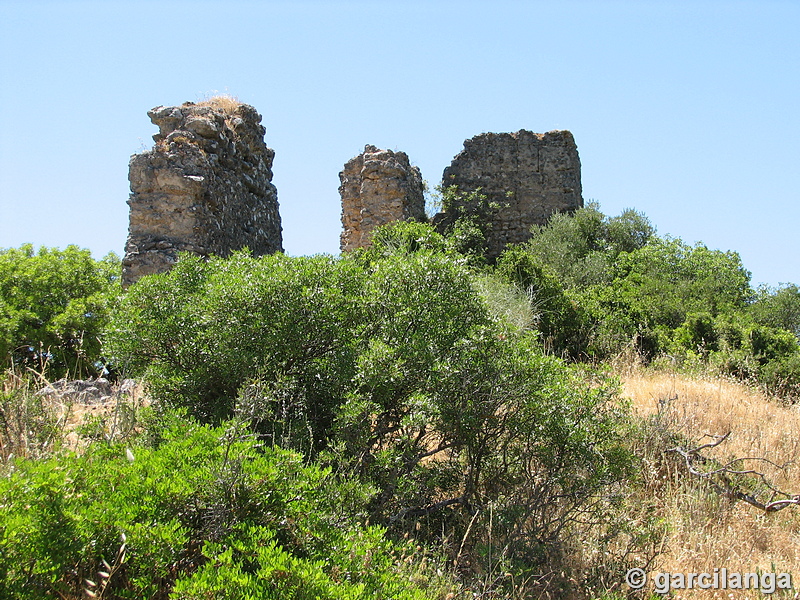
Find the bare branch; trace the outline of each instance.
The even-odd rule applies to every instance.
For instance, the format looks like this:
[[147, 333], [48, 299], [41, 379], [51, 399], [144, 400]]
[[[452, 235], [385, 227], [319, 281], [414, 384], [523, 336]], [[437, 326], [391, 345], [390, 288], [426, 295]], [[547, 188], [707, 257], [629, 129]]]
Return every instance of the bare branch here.
[[[690, 449], [679, 447], [672, 448], [666, 451], [676, 453], [683, 457], [687, 469], [691, 474], [708, 481], [715, 491], [725, 496], [745, 502], [768, 513], [778, 511], [788, 507], [800, 505], [800, 495], [794, 495], [781, 490], [772, 485], [765, 473], [752, 469], [734, 468], [734, 465], [741, 464], [747, 461], [752, 461], [764, 463], [781, 470], [786, 468], [768, 459], [759, 457], [749, 457], [735, 458], [718, 468], [708, 471], [700, 470], [694, 466], [695, 461], [706, 464], [715, 461], [700, 453], [703, 450], [717, 447], [727, 440], [731, 434], [730, 430], [726, 435], [711, 435], [703, 437], [712, 437], [715, 441]], [[760, 500], [753, 494], [741, 490], [728, 476], [753, 476], [759, 479], [763, 485], [773, 493], [773, 497], [778, 496], [785, 496], [781, 499], [764, 502]]]
[[466, 505], [466, 498], [463, 496], [441, 501], [427, 507], [414, 507], [406, 508], [390, 518], [390, 522], [394, 522], [409, 517], [417, 517], [424, 516], [441, 509], [454, 504], [459, 504]]

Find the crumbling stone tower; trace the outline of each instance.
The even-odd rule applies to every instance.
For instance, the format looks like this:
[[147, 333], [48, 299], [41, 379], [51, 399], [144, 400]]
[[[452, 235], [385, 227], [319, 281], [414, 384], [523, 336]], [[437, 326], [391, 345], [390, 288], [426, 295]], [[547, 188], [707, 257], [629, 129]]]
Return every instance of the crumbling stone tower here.
[[[460, 192], [470, 193], [478, 190], [500, 206], [492, 221], [488, 238], [488, 256], [496, 259], [507, 244], [523, 242], [530, 238], [532, 225], [544, 225], [554, 212], [573, 211], [583, 206], [580, 162], [574, 138], [569, 131], [553, 131], [542, 134], [521, 130], [515, 133], [484, 133], [465, 141], [464, 148], [444, 171], [443, 187], [456, 186]], [[440, 213], [434, 222], [442, 222], [449, 215]]]
[[225, 97], [220, 97], [198, 104], [188, 102], [178, 107], [156, 107], [147, 113], [152, 122], [159, 127], [159, 133], [153, 136], [156, 145], [150, 150], [132, 157], [129, 166], [130, 194], [130, 223], [123, 264], [123, 285], [128, 286], [144, 275], [166, 271], [173, 265], [180, 250], [203, 256], [214, 255], [224, 256], [247, 246], [255, 256], [282, 251], [282, 232], [276, 189], [271, 182], [274, 153], [264, 142], [265, 129], [260, 123], [262, 118], [254, 108]]
[[425, 221], [424, 185], [419, 169], [410, 165], [408, 157], [405, 153], [379, 149], [368, 144], [363, 152], [346, 163], [339, 175], [341, 183], [339, 188], [342, 204], [342, 217], [343, 231], [339, 240], [342, 252], [370, 245], [371, 232], [377, 227], [393, 221], [414, 219]]

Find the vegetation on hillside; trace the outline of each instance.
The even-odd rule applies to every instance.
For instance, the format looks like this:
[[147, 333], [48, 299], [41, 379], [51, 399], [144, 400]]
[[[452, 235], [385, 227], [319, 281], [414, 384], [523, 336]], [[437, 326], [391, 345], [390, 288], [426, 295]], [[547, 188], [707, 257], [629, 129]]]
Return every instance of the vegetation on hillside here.
[[[337, 257], [250, 256], [243, 251], [225, 259], [184, 256], [169, 273], [146, 277], [121, 295], [116, 257], [93, 261], [86, 251], [23, 248], [0, 251], [0, 346], [9, 367], [0, 397], [0, 442], [4, 475], [0, 490], [0, 598], [209, 598], [588, 598], [631, 593], [623, 584], [627, 568], [652, 566], [662, 553], [671, 528], [659, 497], [673, 485], [661, 477], [669, 472], [690, 488], [718, 494], [681, 465], [674, 448], [689, 448], [700, 432], [658, 415], [644, 418], [631, 411], [605, 364], [617, 361], [729, 376], [753, 383], [791, 403], [800, 393], [800, 292], [796, 286], [754, 290], [738, 255], [659, 236], [644, 215], [630, 210], [610, 219], [592, 205], [536, 229], [529, 243], [510, 248], [492, 264], [485, 257], [485, 232], [466, 216], [445, 225], [445, 236], [423, 223], [398, 223], [376, 230], [372, 247]], [[125, 374], [143, 380], [152, 403], [121, 436], [96, 436], [97, 422], [81, 429], [88, 439], [77, 454], [59, 443], [59, 423], [24, 373], [45, 377]], [[758, 499], [768, 490], [739, 475], [730, 484]], [[794, 482], [776, 473], [768, 480], [787, 487]]]
[[529, 243], [509, 250], [498, 260], [497, 271], [528, 292], [539, 309], [543, 341], [552, 352], [578, 360], [607, 361], [625, 352], [646, 363], [664, 363], [686, 369], [701, 369], [760, 383], [769, 391], [796, 402], [800, 394], [800, 291], [795, 285], [752, 290], [749, 273], [736, 252], [711, 250], [702, 244], [691, 245], [676, 238], [657, 236], [649, 221], [641, 214], [627, 209], [619, 217], [607, 218], [593, 204], [571, 215], [555, 214], [547, 225], [536, 228]]

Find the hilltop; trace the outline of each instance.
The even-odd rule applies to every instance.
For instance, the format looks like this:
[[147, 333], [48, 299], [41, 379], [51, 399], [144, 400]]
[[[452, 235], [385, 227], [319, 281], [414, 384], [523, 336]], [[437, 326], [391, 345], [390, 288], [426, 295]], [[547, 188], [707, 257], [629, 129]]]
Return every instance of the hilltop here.
[[[739, 255], [659, 235], [646, 216], [632, 209], [610, 218], [595, 204], [554, 210], [514, 241], [508, 219], [518, 220], [522, 197], [464, 184], [442, 187], [440, 217], [389, 211], [388, 223], [348, 221], [362, 241], [338, 256], [288, 257], [276, 245], [265, 250], [234, 249], [228, 237], [219, 253], [197, 244], [199, 232], [219, 241], [211, 189], [234, 189], [230, 207], [249, 202], [261, 211], [260, 192], [272, 190], [224, 166], [239, 160], [269, 170], [252, 145], [242, 148], [245, 107], [190, 106], [152, 110], [162, 126], [153, 151], [132, 159], [133, 211], [179, 204], [187, 210], [200, 203], [211, 212], [174, 221], [194, 238], [150, 240], [158, 268], [122, 282], [123, 263], [130, 275], [136, 253], [94, 261], [86, 250], [24, 247], [0, 251], [0, 351], [10, 364], [2, 379], [0, 516], [0, 596], [14, 598], [64, 597], [245, 598], [602, 598], [643, 597], [624, 582], [631, 568], [656, 573], [722, 568], [773, 577], [796, 569], [798, 532], [797, 401], [800, 390], [800, 288], [754, 289]], [[419, 201], [415, 172], [401, 153], [369, 147], [343, 173], [343, 201], [382, 207], [382, 191], [398, 202]], [[50, 379], [101, 377], [125, 383], [128, 393], [114, 392], [75, 428], [71, 403], [37, 391]], [[232, 234], [257, 233], [245, 211], [232, 215]], [[549, 138], [521, 132], [501, 139], [528, 148]], [[495, 147], [491, 135], [464, 149]]]

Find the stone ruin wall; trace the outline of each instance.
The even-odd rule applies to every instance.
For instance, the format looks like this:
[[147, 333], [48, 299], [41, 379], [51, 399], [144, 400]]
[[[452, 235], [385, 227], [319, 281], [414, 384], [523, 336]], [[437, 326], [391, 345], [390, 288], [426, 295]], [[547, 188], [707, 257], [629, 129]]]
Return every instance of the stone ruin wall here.
[[[282, 251], [281, 223], [276, 190], [272, 182], [273, 151], [264, 144], [260, 114], [251, 106], [223, 98], [198, 104], [186, 103], [178, 107], [156, 107], [147, 113], [158, 128], [153, 149], [131, 157], [129, 175], [131, 188], [129, 233], [123, 265], [123, 285], [127, 287], [143, 276], [168, 270], [183, 250], [202, 256], [225, 255], [247, 246], [255, 256]], [[444, 171], [443, 186], [456, 186], [464, 194], [479, 190], [500, 206], [489, 227], [489, 257], [496, 258], [507, 244], [527, 241], [532, 225], [544, 225], [554, 212], [572, 211], [583, 206], [579, 155], [571, 132], [553, 131], [539, 135], [523, 129], [515, 133], [484, 133], [465, 141], [464, 148]], [[340, 242], [342, 252], [369, 245], [372, 231], [380, 225], [398, 220], [426, 220], [423, 179], [418, 168], [410, 164], [407, 154], [367, 145], [363, 153], [348, 161], [340, 174], [343, 230]], [[454, 215], [442, 212], [433, 219], [440, 227]]]
[[[521, 130], [515, 133], [484, 133], [465, 141], [464, 148], [444, 171], [442, 186], [456, 186], [460, 192], [467, 194], [478, 190], [499, 206], [489, 227], [488, 256], [495, 259], [508, 244], [523, 242], [530, 238], [532, 225], [544, 225], [553, 213], [573, 211], [583, 206], [580, 162], [574, 138], [569, 131], [553, 131], [542, 134]], [[362, 154], [350, 160], [340, 174], [343, 230], [341, 237], [342, 252], [369, 245], [369, 234], [377, 226], [397, 220], [414, 219], [425, 220], [422, 178], [417, 167], [410, 167], [406, 153], [381, 150], [368, 145]], [[455, 214], [445, 212], [434, 216], [433, 223], [442, 229]]]
[[[495, 259], [508, 244], [523, 242], [530, 238], [532, 226], [545, 224], [554, 212], [570, 212], [583, 207], [580, 160], [574, 139], [570, 131], [553, 131], [542, 134], [521, 130], [515, 133], [485, 133], [465, 141], [464, 148], [444, 171], [443, 187], [456, 186], [461, 193], [479, 191], [500, 206], [491, 224], [488, 237], [488, 256]], [[433, 222], [443, 222], [448, 215], [439, 213]]]
[[176, 260], [178, 252], [186, 251], [202, 256], [216, 255], [225, 256], [246, 246], [255, 256], [282, 251], [282, 232], [276, 189], [272, 182], [273, 151], [264, 142], [265, 129], [261, 124], [261, 115], [251, 106], [223, 98], [199, 104], [186, 103], [178, 107], [157, 107], [148, 112], [150, 119], [159, 129], [153, 149], [132, 157], [129, 166], [130, 194], [130, 223], [123, 264], [123, 285], [127, 287], [143, 276], [168, 270]]
[[411, 165], [406, 153], [380, 149], [368, 144], [363, 152], [347, 162], [339, 175], [341, 183], [339, 190], [341, 198], [343, 231], [340, 240], [340, 249], [346, 251], [370, 245], [371, 233], [377, 226], [397, 220], [426, 220], [425, 213], [424, 186], [419, 169]]

